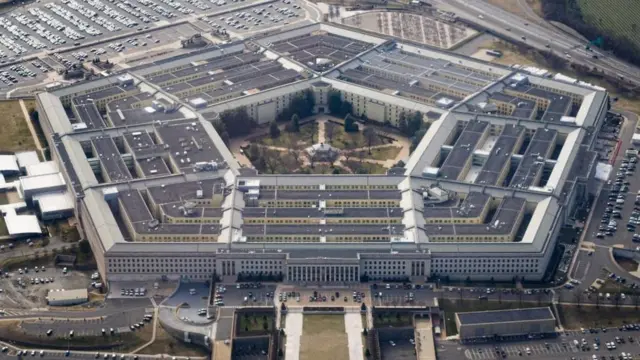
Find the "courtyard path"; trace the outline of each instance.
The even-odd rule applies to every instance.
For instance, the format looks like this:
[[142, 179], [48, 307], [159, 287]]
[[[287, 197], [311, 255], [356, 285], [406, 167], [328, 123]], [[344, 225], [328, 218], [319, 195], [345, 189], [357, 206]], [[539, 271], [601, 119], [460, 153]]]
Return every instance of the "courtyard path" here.
[[303, 315], [301, 311], [303, 309], [290, 309], [286, 317], [286, 323], [285, 327], [286, 339], [285, 360], [299, 360], [300, 348], [300, 342], [303, 330]]
[[349, 360], [363, 360], [363, 346], [361, 334], [363, 330], [362, 321], [361, 317], [360, 312], [346, 312], [344, 316], [345, 326], [345, 331], [347, 334], [349, 353]]

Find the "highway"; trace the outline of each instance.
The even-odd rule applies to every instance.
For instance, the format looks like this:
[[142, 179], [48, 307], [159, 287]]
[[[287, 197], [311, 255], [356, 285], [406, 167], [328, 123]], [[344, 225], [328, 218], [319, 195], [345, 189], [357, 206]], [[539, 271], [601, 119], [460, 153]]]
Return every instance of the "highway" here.
[[[525, 42], [531, 46], [544, 51], [547, 45], [554, 51], [565, 57], [567, 53], [571, 56], [570, 61], [591, 67], [595, 67], [613, 75], [622, 75], [627, 80], [631, 81], [640, 87], [640, 69], [615, 58], [611, 55], [594, 48], [593, 51], [586, 51], [584, 41], [566, 33], [552, 26], [545, 26], [535, 23], [529, 23], [524, 19], [514, 14], [480, 0], [434, 0], [434, 5], [440, 9], [454, 12], [458, 17], [477, 24], [503, 36], [521, 41], [523, 36], [526, 38]], [[591, 58], [597, 54], [598, 59]]]

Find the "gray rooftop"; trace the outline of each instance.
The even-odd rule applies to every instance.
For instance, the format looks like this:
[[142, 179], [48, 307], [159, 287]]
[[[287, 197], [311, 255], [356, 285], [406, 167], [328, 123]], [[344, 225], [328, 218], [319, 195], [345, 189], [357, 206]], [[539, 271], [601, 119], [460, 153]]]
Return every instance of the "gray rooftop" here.
[[555, 145], [557, 131], [552, 129], [537, 129], [534, 134], [524, 155], [523, 155], [519, 165], [511, 181], [510, 186], [520, 188], [527, 188], [533, 185], [535, 180], [544, 166], [544, 161], [549, 155]]
[[469, 160], [485, 132], [488, 127], [489, 123], [485, 121], [475, 121], [473, 120], [468, 122], [440, 169], [440, 176], [449, 179], [456, 180], [460, 175], [465, 165]]
[[90, 138], [95, 152], [106, 172], [103, 176], [106, 180], [113, 182], [130, 180], [132, 177], [117, 148], [112, 138], [105, 136], [97, 136]]
[[511, 156], [515, 150], [516, 152], [515, 146], [524, 133], [524, 128], [520, 126], [510, 124], [505, 126], [503, 131], [496, 141], [481, 171], [475, 180], [476, 184], [496, 185], [500, 186], [502, 184], [497, 184], [500, 173], [504, 170], [505, 166], [509, 165], [511, 161]]
[[510, 310], [484, 311], [476, 312], [456, 313], [461, 324], [462, 325], [472, 325], [498, 323], [520, 322], [542, 320], [555, 320], [555, 317], [548, 306], [544, 308], [534, 308]]

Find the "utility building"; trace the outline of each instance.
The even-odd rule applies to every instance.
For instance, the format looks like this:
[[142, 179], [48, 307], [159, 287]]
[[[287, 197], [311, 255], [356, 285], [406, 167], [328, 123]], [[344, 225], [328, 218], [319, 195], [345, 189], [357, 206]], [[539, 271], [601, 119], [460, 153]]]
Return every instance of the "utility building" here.
[[455, 321], [458, 328], [461, 340], [479, 338], [484, 338], [498, 336], [512, 336], [534, 334], [545, 334], [555, 332], [555, 327], [556, 319], [549, 307], [523, 309], [473, 312], [460, 313], [456, 313]]

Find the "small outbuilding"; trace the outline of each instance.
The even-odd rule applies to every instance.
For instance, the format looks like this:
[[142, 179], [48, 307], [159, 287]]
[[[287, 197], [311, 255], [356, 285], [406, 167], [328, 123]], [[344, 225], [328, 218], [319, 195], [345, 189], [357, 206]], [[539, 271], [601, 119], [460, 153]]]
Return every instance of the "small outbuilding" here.
[[0, 172], [4, 175], [14, 175], [19, 173], [20, 171], [15, 155], [0, 155]]
[[25, 151], [23, 152], [19, 152], [15, 154], [20, 170], [24, 172], [28, 166], [33, 165], [40, 163], [40, 160], [37, 151]]
[[50, 290], [47, 296], [47, 301], [49, 306], [69, 306], [84, 303], [88, 301], [88, 289], [75, 289], [73, 290]]
[[455, 318], [456, 324], [459, 330], [459, 335], [461, 340], [480, 338], [492, 338], [496, 336], [514, 336], [536, 334], [550, 334], [555, 332], [556, 319], [553, 313], [549, 307], [542, 307], [538, 308], [472, 312], [456, 313]]
[[75, 209], [73, 197], [66, 191], [56, 191], [54, 192], [35, 194], [32, 199], [34, 205], [36, 206], [43, 221], [67, 218], [73, 215]]

